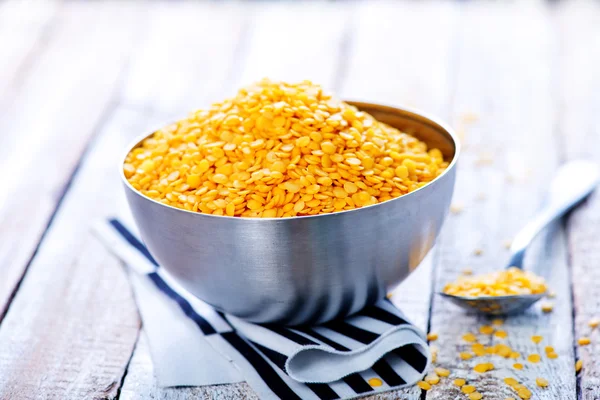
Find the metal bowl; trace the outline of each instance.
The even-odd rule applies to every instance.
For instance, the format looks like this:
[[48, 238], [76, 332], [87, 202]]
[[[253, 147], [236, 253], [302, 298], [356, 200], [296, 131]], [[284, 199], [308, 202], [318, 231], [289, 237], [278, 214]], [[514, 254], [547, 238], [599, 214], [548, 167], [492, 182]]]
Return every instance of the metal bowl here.
[[[417, 112], [369, 103], [349, 102], [379, 120], [417, 137], [432, 147], [438, 147], [451, 162], [446, 171], [429, 184], [404, 196], [364, 208], [323, 215], [286, 218], [246, 218], [209, 215], [187, 211], [162, 204], [143, 195], [132, 187], [121, 172], [128, 201], [144, 241], [151, 253], [176, 281], [191, 293], [220, 310], [253, 322], [292, 325], [323, 322], [353, 313], [385, 296], [387, 291], [399, 283], [415, 269], [432, 247], [448, 211], [454, 186], [459, 145], [451, 129], [444, 124]], [[139, 145], [141, 138], [129, 150]]]

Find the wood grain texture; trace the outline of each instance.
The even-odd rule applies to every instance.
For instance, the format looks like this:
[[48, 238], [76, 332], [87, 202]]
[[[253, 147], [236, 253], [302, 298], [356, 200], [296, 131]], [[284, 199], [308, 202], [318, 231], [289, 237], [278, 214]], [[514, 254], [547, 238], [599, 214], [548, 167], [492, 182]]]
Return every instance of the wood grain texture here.
[[0, 107], [8, 100], [25, 77], [27, 72], [34, 62], [37, 54], [43, 49], [48, 35], [56, 24], [52, 23], [59, 7], [58, 3], [54, 1], [40, 2], [36, 4], [26, 1], [5, 1], [0, 3]]
[[[598, 72], [600, 65], [600, 4], [595, 2], [582, 1], [562, 4], [557, 11], [561, 32], [561, 74], [560, 78], [562, 95], [561, 118], [559, 128], [564, 155], [567, 160], [582, 158], [596, 160], [599, 164], [600, 130], [598, 123], [598, 117], [600, 110], [600, 76]], [[588, 400], [600, 398], [600, 336], [598, 329], [592, 330], [588, 324], [591, 318], [600, 318], [600, 218], [600, 194], [597, 190], [584, 205], [574, 211], [567, 225], [568, 234], [575, 321], [575, 338], [586, 336], [592, 339], [592, 345], [577, 348], [577, 357], [583, 361], [583, 369], [578, 377], [580, 399]]]
[[113, 175], [121, 153], [114, 150], [124, 147], [134, 134], [145, 128], [149, 119], [132, 112], [117, 112], [102, 130], [100, 138], [94, 143], [93, 150], [84, 162], [56, 215], [0, 328], [0, 398], [20, 399], [41, 398], [77, 398], [102, 399], [115, 397], [139, 332], [139, 321], [128, 282], [121, 266], [90, 233], [89, 223], [111, 211], [118, 183]]
[[[118, 84], [118, 79], [137, 34], [138, 13], [134, 4], [119, 8], [120, 12], [115, 14], [115, 3], [92, 6], [82, 3], [68, 3], [57, 16], [56, 27], [13, 97], [0, 116], [0, 169], [7, 172], [3, 180], [4, 189], [0, 195], [0, 223], [4, 228], [0, 233], [0, 303], [0, 320], [52, 215], [66, 185], [96, 125], [105, 112]], [[94, 24], [111, 24], [111, 29], [106, 31], [87, 28]]]
[[[537, 209], [559, 161], [559, 144], [555, 134], [557, 103], [554, 80], [556, 73], [557, 49], [548, 9], [537, 4], [526, 7], [505, 3], [469, 3], [464, 11], [459, 58], [459, 73], [453, 107], [456, 126], [464, 122], [464, 113], [477, 113], [480, 119], [467, 128], [458, 174], [454, 201], [464, 205], [464, 211], [457, 215], [451, 215], [438, 242], [437, 289], [441, 290], [445, 282], [455, 279], [464, 267], [469, 266], [477, 273], [503, 268], [509, 254], [502, 243], [511, 237]], [[478, 333], [479, 326], [490, 323], [491, 319], [467, 313], [438, 296], [434, 297], [431, 318], [431, 331], [439, 334], [438, 346], [440, 350], [438, 364], [452, 371], [452, 378], [463, 377], [488, 399], [503, 399], [517, 395], [502, 381], [506, 377], [514, 377], [532, 391], [535, 399], [575, 399], [575, 381], [573, 361], [571, 306], [564, 234], [560, 225], [537, 240], [535, 246], [528, 251], [526, 266], [545, 277], [557, 296], [554, 312], [544, 315], [537, 306], [521, 315], [508, 318], [502, 328], [509, 334], [505, 340], [480, 334], [482, 344], [506, 343], [523, 356], [518, 361], [526, 365], [522, 371], [512, 369], [513, 360], [492, 356], [461, 361], [458, 356], [459, 351], [470, 351], [470, 346], [460, 339], [465, 332]], [[445, 379], [425, 395], [427, 399], [451, 399], [464, 397], [449, 379]], [[489, 361], [495, 365], [495, 370], [481, 374], [472, 371], [475, 364]], [[554, 345], [559, 359], [549, 360], [544, 355], [545, 345]], [[528, 363], [523, 358], [532, 353], [541, 353], [543, 361], [539, 364]], [[551, 385], [544, 389], [537, 387], [534, 380], [537, 376], [547, 378]], [[543, 342], [537, 346], [530, 339], [533, 334], [543, 335]], [[484, 252], [479, 256], [474, 255], [476, 248]], [[481, 200], [481, 193], [486, 194], [487, 200]]]
[[[0, 398], [22, 399], [37, 398], [103, 398], [116, 396], [123, 369], [130, 355], [139, 325], [131, 299], [127, 283], [116, 266], [106, 268], [107, 255], [84, 253], [91, 248], [102, 247], [81, 232], [89, 230], [85, 224], [101, 197], [93, 179], [72, 194], [39, 248], [37, 244], [51, 218], [82, 152], [113, 97], [119, 76], [138, 31], [137, 5], [120, 6], [117, 14], [114, 3], [91, 6], [83, 3], [70, 3], [62, 8], [58, 16], [57, 26], [11, 103], [3, 112], [0, 165], [5, 174], [5, 190], [0, 197], [0, 219], [3, 229], [0, 234], [0, 262], [3, 278], [0, 282], [0, 307], [2, 315], [33, 254], [37, 251], [22, 285], [0, 327]], [[97, 24], [111, 26], [110, 31], [87, 29]]]

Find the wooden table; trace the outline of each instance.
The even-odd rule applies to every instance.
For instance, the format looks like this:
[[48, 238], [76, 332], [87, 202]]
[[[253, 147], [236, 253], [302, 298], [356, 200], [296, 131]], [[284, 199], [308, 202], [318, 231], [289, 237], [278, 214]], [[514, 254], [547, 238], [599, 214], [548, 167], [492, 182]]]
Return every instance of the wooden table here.
[[[257, 398], [247, 384], [196, 388], [159, 388], [155, 381], [147, 344], [123, 266], [90, 234], [90, 222], [125, 208], [116, 167], [126, 144], [136, 135], [234, 92], [237, 87], [265, 76], [289, 80], [312, 79], [348, 98], [414, 106], [449, 120], [464, 141], [454, 202], [464, 210], [449, 217], [437, 245], [420, 268], [395, 292], [394, 299], [422, 330], [438, 333], [439, 364], [472, 381], [488, 400], [515, 396], [502, 379], [512, 375], [532, 389], [535, 399], [600, 399], [599, 337], [586, 323], [600, 312], [600, 193], [596, 195], [539, 241], [529, 257], [529, 266], [545, 275], [556, 294], [553, 313], [543, 314], [538, 307], [506, 321], [507, 342], [524, 355], [539, 351], [529, 338], [533, 334], [544, 335], [543, 345], [553, 343], [560, 358], [514, 371], [509, 360], [495, 360], [496, 370], [479, 375], [471, 370], [478, 360], [461, 361], [456, 354], [467, 346], [459, 337], [485, 323], [486, 319], [467, 314], [432, 293], [468, 266], [478, 272], [500, 267], [508, 255], [504, 244], [537, 208], [554, 170], [561, 162], [582, 157], [600, 159], [600, 3], [587, 0], [563, 3], [433, 2], [190, 3], [182, 2], [0, 2], [0, 162], [2, 174], [0, 208], [0, 399], [143, 399], [199, 397], [217, 399]], [[446, 378], [425, 395], [417, 387], [381, 395], [377, 399], [466, 399]], [[592, 337], [591, 346], [574, 346], [575, 338], [585, 335]], [[537, 375], [550, 380], [550, 387], [540, 390], [533, 381]], [[575, 376], [575, 359], [583, 360], [583, 371]]]

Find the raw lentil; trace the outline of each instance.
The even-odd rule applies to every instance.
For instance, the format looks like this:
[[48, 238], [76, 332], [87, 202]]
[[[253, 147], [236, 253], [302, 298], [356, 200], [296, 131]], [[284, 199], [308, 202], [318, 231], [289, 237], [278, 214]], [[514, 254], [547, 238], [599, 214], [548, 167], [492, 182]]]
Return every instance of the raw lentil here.
[[381, 379], [376, 378], [372, 378], [368, 380], [369, 385], [373, 387], [377, 387], [382, 386], [383, 383]]
[[547, 387], [548, 385], [548, 381], [546, 379], [539, 377], [537, 377], [536, 380], [536, 384], [540, 387]]
[[200, 213], [241, 217], [287, 217], [322, 214], [368, 206], [398, 197], [420, 188], [440, 175], [448, 165], [439, 149], [428, 149], [426, 144], [411, 136], [376, 120], [368, 114], [325, 93], [321, 87], [308, 81], [292, 84], [264, 80], [239, 91], [235, 97], [212, 105], [209, 109], [194, 112], [187, 118], [158, 130], [129, 153], [123, 166], [124, 175], [132, 186], [144, 195], [164, 204]]
[[530, 354], [527, 358], [528, 361], [532, 363], [539, 363], [541, 360], [541, 358], [539, 354]]
[[509, 268], [509, 269], [471, 277], [467, 277], [461, 276], [454, 282], [446, 284], [443, 290], [444, 293], [452, 295], [476, 297], [481, 296], [499, 296], [525, 294], [540, 294], [546, 292], [546, 286], [543, 278], [537, 276], [529, 272], [523, 271], [514, 267]]
[[453, 381], [453, 382], [456, 386], [460, 387], [464, 386], [466, 382], [465, 379], [459, 378], [458, 378]]
[[578, 344], [582, 346], [588, 345], [592, 342], [591, 341], [588, 337], [582, 337], [578, 339]]
[[472, 393], [476, 391], [476, 390], [475, 386], [469, 385], [464, 385], [461, 387], [461, 391], [466, 394]]

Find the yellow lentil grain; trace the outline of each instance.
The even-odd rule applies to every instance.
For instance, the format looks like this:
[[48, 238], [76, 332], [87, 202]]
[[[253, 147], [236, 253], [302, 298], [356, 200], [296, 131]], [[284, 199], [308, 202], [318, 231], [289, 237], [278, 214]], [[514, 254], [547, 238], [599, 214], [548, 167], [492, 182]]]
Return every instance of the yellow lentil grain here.
[[580, 372], [583, 366], [583, 364], [582, 360], [577, 360], [575, 364], [575, 369], [576, 373]]
[[472, 275], [473, 273], [472, 269], [469, 268], [465, 268], [460, 272], [464, 275]]
[[328, 94], [319, 86], [307, 81], [293, 84], [264, 80], [239, 90], [233, 98], [213, 104], [209, 109], [192, 112], [189, 117], [158, 130], [130, 152], [123, 163], [123, 173], [132, 186], [143, 194], [165, 204], [197, 212], [240, 217], [282, 217], [328, 213], [371, 205], [404, 195], [435, 179], [448, 165], [439, 149], [430, 149], [416, 138], [378, 121], [368, 114]]
[[509, 377], [505, 378], [504, 377], [504, 382], [508, 385], [512, 387], [518, 384], [518, 382], [515, 378]]
[[482, 334], [491, 334], [494, 332], [494, 328], [492, 326], [486, 325], [484, 325], [479, 328], [479, 332]]
[[588, 337], [582, 337], [577, 340], [578, 344], [582, 346], [588, 345], [592, 342], [591, 341]]
[[492, 325], [497, 326], [501, 326], [505, 323], [504, 322], [502, 319], [495, 319], [492, 321]]
[[532, 342], [537, 344], [541, 342], [543, 339], [544, 338], [540, 335], [535, 335], [531, 337]]
[[558, 354], [555, 352], [549, 352], [546, 354], [547, 358], [551, 359], [555, 359], [558, 358]]
[[462, 360], [468, 360], [472, 358], [473, 357], [471, 353], [465, 352], [461, 352], [460, 351], [459, 356]]
[[474, 255], [479, 256], [483, 254], [483, 249], [478, 248], [473, 251]]
[[434, 369], [435, 373], [440, 376], [443, 377], [448, 377], [450, 374], [450, 370], [439, 367], [435, 368]]
[[435, 385], [439, 383], [440, 379], [440, 377], [435, 373], [430, 373], [425, 376], [424, 380], [428, 383], [432, 385]]
[[463, 211], [464, 207], [460, 204], [451, 204], [450, 208], [450, 212], [454, 214], [459, 214]]
[[553, 304], [549, 302], [545, 302], [541, 304], [541, 310], [545, 313], [549, 313], [553, 311]]
[[548, 385], [548, 381], [546, 379], [539, 377], [537, 377], [535, 381], [536, 381], [537, 386], [542, 387], [547, 387]]
[[541, 360], [541, 358], [539, 354], [530, 354], [527, 358], [528, 361], [532, 363], [539, 363]]
[[453, 381], [453, 383], [454, 385], [460, 387], [464, 386], [466, 383], [465, 379], [459, 378], [458, 378]]
[[477, 364], [473, 369], [475, 372], [482, 373], [489, 371], [494, 369], [494, 365], [490, 363], [480, 363], [482, 364]]
[[418, 383], [417, 381], [417, 386], [418, 386], [422, 389], [426, 391], [430, 390], [431, 389], [431, 385], [428, 383], [424, 381], [419, 381]]
[[591, 328], [595, 328], [599, 326], [600, 324], [600, 319], [598, 318], [592, 318], [588, 323], [588, 324]]
[[438, 352], [439, 352], [438, 348], [435, 346], [430, 346], [431, 357], [431, 361], [432, 363], [436, 363], [437, 361]]
[[517, 369], [518, 370], [522, 370], [524, 368], [523, 364], [519, 363], [515, 363], [514, 365], [513, 363], [513, 368]]
[[517, 391], [517, 395], [522, 399], [527, 400], [531, 398], [532, 394], [527, 388], [522, 388], [518, 390]]
[[517, 359], [521, 357], [521, 354], [515, 351], [511, 351], [508, 357], [512, 359]]
[[369, 385], [373, 387], [377, 387], [382, 386], [383, 383], [381, 379], [376, 378], [372, 378], [368, 380]]
[[345, 182], [343, 186], [345, 191], [349, 194], [352, 194], [357, 192], [358, 190], [358, 188], [354, 183], [350, 182]]
[[438, 334], [436, 333], [431, 333], [427, 334], [427, 340], [430, 341], [434, 341], [438, 339]]
[[502, 330], [496, 330], [498, 331], [494, 332], [494, 336], [500, 338], [506, 338], [508, 335], [506, 331]]
[[483, 396], [481, 393], [477, 392], [473, 392], [469, 394], [468, 395], [469, 399], [472, 400], [481, 400]]
[[512, 397], [509, 397], [505, 398], [505, 400], [516, 400], [516, 399]]
[[464, 385], [461, 387], [461, 391], [466, 394], [472, 393], [476, 391], [476, 390], [475, 386], [469, 385]]
[[462, 339], [467, 342], [474, 342], [478, 339], [477, 338], [474, 334], [470, 333], [467, 333], [462, 336]]

